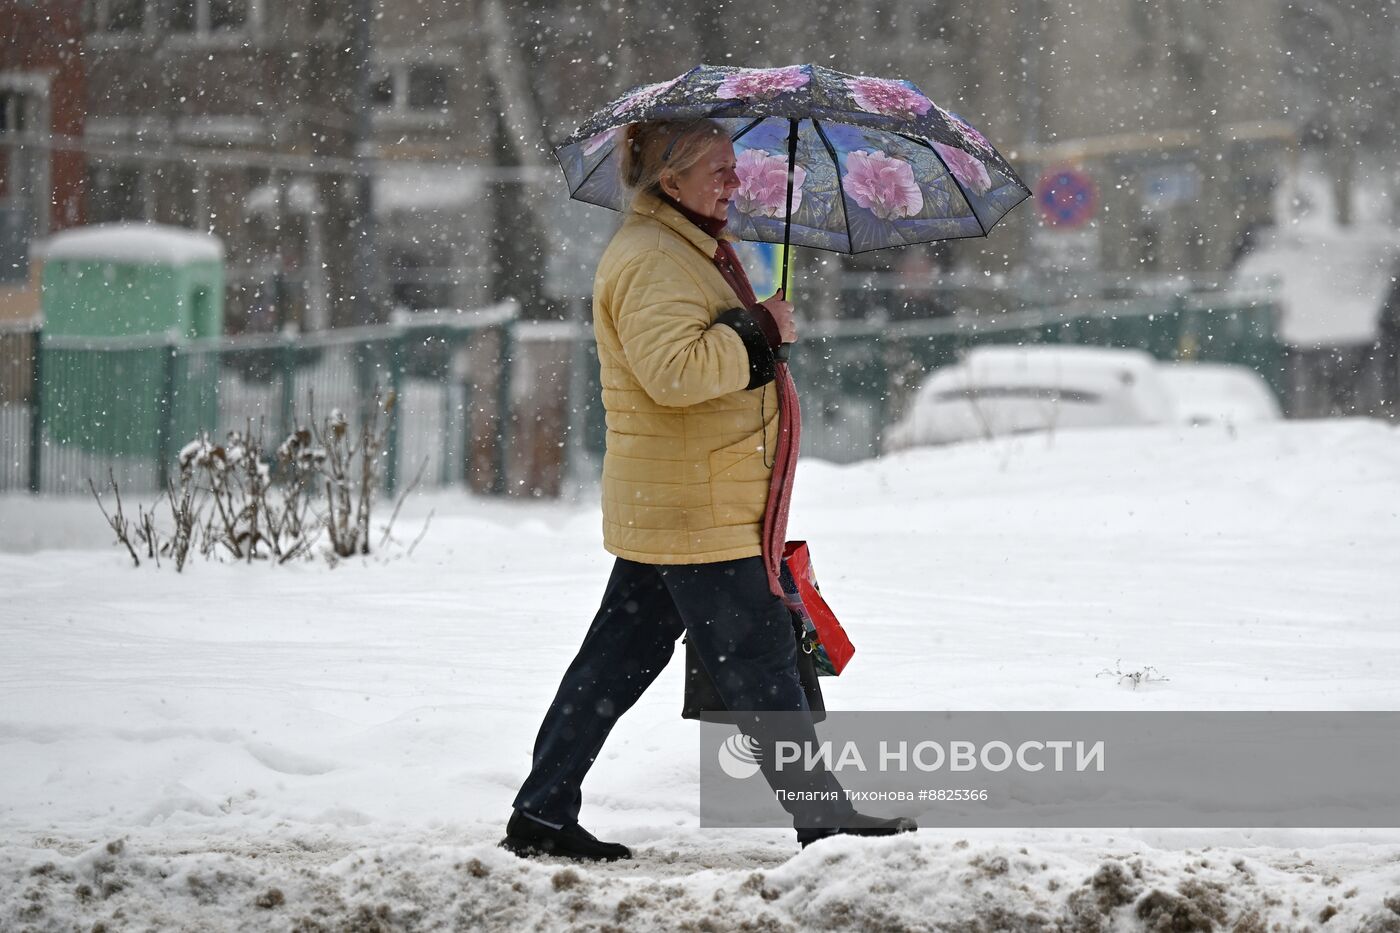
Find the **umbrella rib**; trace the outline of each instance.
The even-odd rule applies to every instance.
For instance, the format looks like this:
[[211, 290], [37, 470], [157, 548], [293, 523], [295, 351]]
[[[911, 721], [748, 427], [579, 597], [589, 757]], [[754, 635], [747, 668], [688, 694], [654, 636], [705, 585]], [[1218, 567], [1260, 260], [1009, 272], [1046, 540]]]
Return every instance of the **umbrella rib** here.
[[942, 156], [930, 142], [921, 138], [893, 131], [894, 135], [923, 146], [929, 150], [940, 163], [949, 177], [953, 182], [955, 188], [963, 198], [974, 218], [978, 223], [982, 236], [987, 236], [990, 231], [984, 224], [958, 180], [946, 163]]
[[987, 234], [993, 229], [1007, 216], [1014, 207], [1031, 197], [1031, 193], [1023, 186], [1017, 186], [1022, 188], [1023, 193], [1020, 199], [1005, 209], [993, 222], [991, 227], [987, 228]]
[[852, 237], [849, 224], [849, 212], [843, 185], [839, 160], [833, 147], [819, 122], [813, 117], [813, 125], [819, 137], [823, 143], [833, 163], [839, 195], [841, 200], [841, 209], [846, 231], [848, 248], [853, 246]]
[[731, 137], [731, 142], [735, 142], [769, 117], [761, 116], [743, 128], [735, 135]]

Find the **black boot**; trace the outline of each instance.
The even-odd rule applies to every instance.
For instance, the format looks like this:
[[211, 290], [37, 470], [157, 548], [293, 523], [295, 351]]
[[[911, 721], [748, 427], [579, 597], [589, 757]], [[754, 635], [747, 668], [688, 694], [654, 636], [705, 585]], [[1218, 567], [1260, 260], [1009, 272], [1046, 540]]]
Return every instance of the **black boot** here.
[[821, 839], [836, 835], [877, 836], [885, 836], [918, 830], [917, 823], [910, 817], [881, 818], [864, 814], [857, 813], [846, 819], [840, 827], [825, 829], [801, 829], [797, 830], [798, 840], [803, 848]]
[[575, 822], [556, 829], [515, 810], [508, 823], [506, 837], [498, 844], [519, 857], [542, 855], [565, 857], [579, 860], [608, 861], [633, 858], [630, 850], [624, 845], [600, 841]]

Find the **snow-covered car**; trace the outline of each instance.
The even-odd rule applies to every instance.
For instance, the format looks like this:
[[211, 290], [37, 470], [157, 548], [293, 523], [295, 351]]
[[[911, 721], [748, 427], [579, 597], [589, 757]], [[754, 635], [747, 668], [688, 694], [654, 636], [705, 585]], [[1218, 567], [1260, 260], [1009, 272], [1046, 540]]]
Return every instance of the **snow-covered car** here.
[[1280, 404], [1272, 389], [1257, 372], [1239, 364], [1189, 363], [1159, 364], [1158, 370], [1173, 397], [1176, 422], [1197, 425], [1218, 423], [1231, 424], [1275, 420], [1282, 416]]
[[957, 364], [934, 371], [917, 392], [902, 419], [886, 434], [885, 451], [1027, 432], [1096, 427], [1259, 420], [1278, 417], [1278, 403], [1259, 376], [1240, 366], [1196, 364], [1161, 364], [1144, 351], [1080, 346], [991, 346], [974, 348]]

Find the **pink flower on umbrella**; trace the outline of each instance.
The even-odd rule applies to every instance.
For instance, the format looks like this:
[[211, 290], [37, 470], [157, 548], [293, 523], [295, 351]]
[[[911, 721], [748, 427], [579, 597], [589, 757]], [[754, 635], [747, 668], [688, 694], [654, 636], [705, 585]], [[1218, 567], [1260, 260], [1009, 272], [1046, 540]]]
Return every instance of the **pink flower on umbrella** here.
[[868, 152], [859, 150], [849, 153], [843, 185], [845, 191], [857, 204], [870, 210], [881, 219], [892, 220], [914, 215], [923, 209], [923, 195], [914, 178], [912, 168], [908, 163], [878, 151]]
[[990, 155], [996, 151], [986, 137], [959, 116], [951, 112], [938, 108], [941, 114], [966, 146], [979, 150]]
[[726, 77], [715, 92], [717, 97], [727, 99], [739, 99], [770, 100], [783, 93], [793, 91], [806, 85], [810, 79], [802, 70], [802, 66], [790, 66], [781, 68], [761, 69], [742, 69]]
[[632, 92], [618, 102], [613, 111], [614, 116], [620, 115], [636, 105], [648, 104], [663, 94], [684, 77], [683, 75], [666, 81], [647, 85]]
[[983, 194], [991, 188], [991, 177], [982, 162], [963, 150], [933, 141], [932, 144], [952, 174], [964, 187], [979, 195]]
[[[770, 217], [785, 217], [787, 197], [787, 159], [756, 149], [743, 151], [736, 159], [736, 173], [741, 181], [734, 204], [741, 213]], [[796, 213], [801, 204], [802, 188], [807, 171], [801, 166], [794, 166], [792, 213]]]
[[590, 156], [615, 136], [620, 143], [626, 127], [624, 127], [606, 130], [595, 135], [586, 141], [583, 150], [584, 156]]
[[845, 82], [857, 105], [868, 112], [910, 119], [926, 114], [934, 105], [930, 99], [900, 81], [866, 77], [859, 77]]

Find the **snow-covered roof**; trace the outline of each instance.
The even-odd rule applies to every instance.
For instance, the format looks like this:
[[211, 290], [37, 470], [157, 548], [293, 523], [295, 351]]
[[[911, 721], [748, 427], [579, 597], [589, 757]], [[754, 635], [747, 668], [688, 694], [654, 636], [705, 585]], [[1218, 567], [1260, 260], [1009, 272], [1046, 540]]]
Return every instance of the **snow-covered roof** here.
[[47, 261], [71, 259], [82, 260], [103, 260], [120, 263], [177, 265], [202, 261], [222, 261], [224, 254], [223, 244], [219, 237], [174, 226], [142, 223], [110, 223], [73, 228], [51, 236], [40, 245], [39, 254]]
[[1280, 307], [1280, 331], [1283, 342], [1295, 346], [1339, 346], [1371, 343], [1376, 337], [1379, 310], [1387, 295], [1400, 255], [1400, 234], [1386, 226], [1368, 224], [1349, 227], [1300, 227], [1276, 231], [1240, 262], [1235, 274], [1235, 283], [1242, 288], [1270, 288]]

